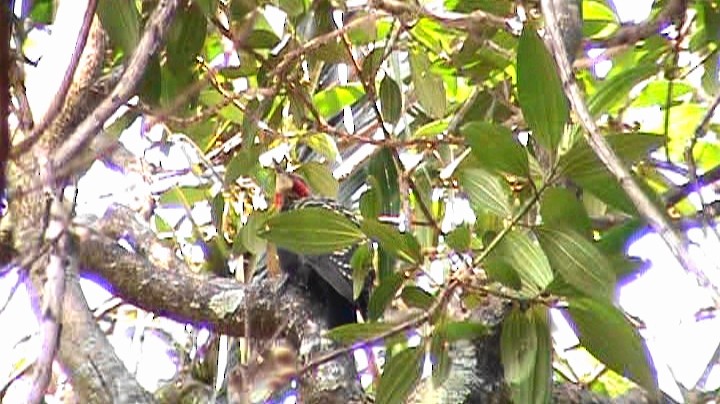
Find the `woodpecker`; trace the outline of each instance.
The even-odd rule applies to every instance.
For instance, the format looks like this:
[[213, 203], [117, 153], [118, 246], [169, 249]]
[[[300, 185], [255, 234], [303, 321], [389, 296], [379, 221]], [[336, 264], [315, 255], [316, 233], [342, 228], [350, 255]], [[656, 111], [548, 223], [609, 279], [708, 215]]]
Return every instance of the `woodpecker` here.
[[[353, 285], [351, 259], [357, 247], [352, 246], [345, 249], [322, 255], [299, 254], [278, 247], [278, 256], [281, 270], [288, 275], [289, 281], [307, 290], [314, 299], [322, 304], [327, 310], [327, 323], [330, 328], [356, 322], [358, 309], [366, 319], [367, 307], [372, 280], [369, 275], [357, 300], [353, 299]], [[276, 182], [275, 204], [282, 211], [287, 211], [311, 207], [328, 209], [344, 215], [357, 223], [358, 219], [355, 214], [334, 200], [313, 196], [308, 186], [298, 175], [282, 173], [278, 175]]]

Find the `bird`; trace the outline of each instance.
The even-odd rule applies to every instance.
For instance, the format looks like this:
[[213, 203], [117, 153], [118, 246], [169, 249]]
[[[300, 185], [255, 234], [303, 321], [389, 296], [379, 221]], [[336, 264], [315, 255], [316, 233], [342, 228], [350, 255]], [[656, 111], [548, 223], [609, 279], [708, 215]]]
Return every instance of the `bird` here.
[[[333, 328], [341, 325], [357, 323], [357, 310], [366, 318], [370, 291], [372, 286], [372, 276], [367, 276], [358, 300], [354, 299], [351, 259], [357, 248], [357, 244], [344, 249], [325, 254], [302, 254], [277, 247], [280, 270], [288, 275], [288, 280], [296, 286], [307, 290], [313, 300], [319, 303], [325, 308], [328, 327]], [[282, 212], [308, 208], [321, 208], [330, 210], [344, 215], [357, 224], [358, 218], [353, 211], [332, 199], [314, 195], [308, 185], [300, 176], [290, 173], [279, 173], [276, 180], [275, 206]]]

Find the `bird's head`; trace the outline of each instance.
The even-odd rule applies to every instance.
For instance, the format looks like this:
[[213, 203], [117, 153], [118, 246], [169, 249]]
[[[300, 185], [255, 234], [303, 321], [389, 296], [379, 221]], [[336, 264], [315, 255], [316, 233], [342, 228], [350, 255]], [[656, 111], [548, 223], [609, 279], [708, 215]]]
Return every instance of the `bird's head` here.
[[290, 205], [293, 201], [311, 196], [312, 192], [306, 182], [302, 178], [295, 174], [287, 173], [278, 173], [276, 179], [275, 206], [280, 210]]

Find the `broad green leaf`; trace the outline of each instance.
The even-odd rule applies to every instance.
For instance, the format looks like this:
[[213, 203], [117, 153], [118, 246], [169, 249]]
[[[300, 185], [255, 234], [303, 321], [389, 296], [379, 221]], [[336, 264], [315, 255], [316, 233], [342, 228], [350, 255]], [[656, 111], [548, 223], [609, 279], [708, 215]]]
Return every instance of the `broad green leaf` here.
[[644, 225], [642, 221], [638, 219], [632, 219], [624, 223], [615, 226], [602, 233], [600, 239], [597, 244], [598, 249], [602, 252], [609, 255], [616, 254], [623, 254], [627, 249], [631, 237], [639, 232]]
[[97, 9], [97, 13], [104, 29], [112, 43], [122, 49], [124, 58], [128, 59], [135, 49], [140, 39], [140, 14], [137, 8], [135, 0], [103, 0], [98, 2]]
[[593, 116], [598, 116], [599, 114], [611, 112], [623, 102], [634, 87], [644, 80], [655, 74], [659, 71], [660, 66], [656, 64], [641, 64], [641, 65], [631, 68], [607, 79], [597, 92], [590, 97], [588, 101], [588, 107]]
[[523, 381], [533, 374], [537, 353], [537, 332], [536, 327], [531, 316], [515, 307], [503, 321], [500, 345], [500, 350], [505, 378], [508, 383], [518, 383]]
[[225, 199], [222, 192], [218, 192], [210, 201], [210, 210], [211, 222], [213, 226], [217, 229], [224, 229]]
[[471, 205], [474, 210], [488, 211], [503, 218], [510, 216], [512, 214], [512, 210], [509, 199], [509, 187], [496, 175], [488, 171], [477, 168], [466, 168], [459, 172], [459, 182], [464, 191], [467, 192]]
[[395, 273], [391, 273], [382, 278], [380, 284], [373, 291], [368, 304], [368, 315], [371, 321], [375, 321], [381, 317], [385, 309], [390, 303], [392, 301], [403, 282], [403, 277], [399, 274]]
[[540, 213], [542, 217], [543, 223], [556, 227], [566, 226], [574, 230], [580, 234], [588, 238], [592, 236], [592, 225], [589, 217], [584, 207], [578, 197], [567, 189], [554, 187], [545, 191], [542, 196]]
[[423, 309], [429, 309], [435, 301], [432, 295], [423, 289], [417, 286], [409, 285], [404, 287], [401, 293], [401, 298], [407, 305], [411, 307], [415, 307]]
[[194, 187], [185, 186], [183, 187], [174, 187], [163, 194], [159, 200], [160, 204], [179, 204], [183, 206], [189, 207], [198, 202], [209, 200], [209, 193], [208, 195], [209, 188], [208, 186]]
[[492, 170], [498, 170], [523, 177], [527, 177], [529, 174], [528, 158], [525, 150], [513, 137], [511, 130], [505, 126], [484, 122], [474, 121], [466, 124], [461, 128], [460, 132], [466, 139], [478, 161], [485, 167]]
[[418, 264], [422, 262], [422, 256], [419, 245], [412, 235], [408, 233], [400, 233], [397, 227], [387, 224], [378, 222], [377, 220], [365, 218], [361, 224], [362, 231], [370, 238], [376, 240], [386, 251], [407, 262], [413, 264]]
[[[569, 177], [584, 189], [592, 193], [605, 203], [629, 213], [634, 213], [634, 206], [620, 186], [600, 160], [583, 139], [562, 156], [559, 163], [559, 173]], [[630, 134], [615, 134], [606, 136], [606, 139], [618, 156], [623, 160], [631, 163], [646, 156], [648, 152], [658, 147], [662, 141], [662, 137], [656, 135], [641, 133], [634, 133]]]
[[378, 404], [396, 404], [404, 402], [413, 389], [420, 378], [423, 366], [424, 354], [424, 349], [417, 348], [408, 348], [392, 355], [385, 366], [377, 388], [377, 393], [374, 401]]
[[433, 386], [437, 388], [443, 384], [449, 375], [452, 366], [452, 362], [448, 353], [450, 344], [448, 343], [444, 334], [437, 329], [442, 326], [442, 319], [433, 333], [430, 348], [430, 358], [432, 365], [432, 380]]
[[[490, 280], [501, 283], [504, 286], [511, 289], [519, 291], [524, 285], [514, 266], [509, 263], [498, 254], [492, 254], [487, 257], [483, 263], [483, 267]], [[529, 291], [529, 295], [536, 295], [538, 291], [534, 289]]]
[[172, 24], [167, 36], [167, 48], [166, 57], [169, 68], [174, 71], [187, 68], [195, 64], [195, 59], [202, 49], [207, 33], [207, 20], [201, 9], [192, 2], [188, 6], [178, 13]]
[[428, 115], [433, 118], [442, 118], [445, 114], [447, 106], [445, 87], [442, 78], [431, 71], [431, 63], [426, 53], [414, 49], [410, 54], [410, 64], [412, 75], [412, 81], [419, 103]]
[[569, 118], [569, 105], [563, 91], [563, 87], [557, 72], [553, 59], [535, 30], [526, 25], [520, 38], [517, 54], [517, 82], [518, 100], [526, 121], [539, 143], [544, 146], [554, 154], [562, 136], [564, 127]]
[[313, 103], [316, 107], [319, 113], [323, 118], [328, 119], [337, 114], [345, 107], [349, 107], [364, 95], [362, 84], [356, 83], [355, 84], [341, 85], [335, 86], [317, 93], [313, 97]]
[[201, 9], [206, 16], [210, 17], [214, 17], [217, 10], [218, 0], [193, 0]]
[[30, 11], [29, 18], [31, 20], [35, 23], [46, 24], [51, 24], [53, 19], [55, 6], [53, 0], [38, 0], [31, 3], [32, 7]]
[[385, 49], [384, 47], [379, 47], [374, 49], [367, 55], [363, 61], [362, 68], [362, 73], [365, 79], [373, 84], [375, 81], [375, 77], [381, 64]]
[[352, 221], [342, 214], [323, 208], [305, 208], [297, 210], [283, 212], [269, 219], [266, 230], [262, 232], [261, 236], [283, 248], [302, 254], [326, 254], [352, 246], [365, 238], [364, 234]]
[[593, 37], [598, 36], [605, 36], [609, 35], [617, 29], [619, 24], [612, 10], [602, 1], [596, 1], [582, 1], [583, 29], [583, 36], [588, 36]]
[[306, 2], [303, 0], [278, 0], [278, 4], [279, 8], [285, 12], [291, 17], [295, 17], [300, 15], [306, 11]]
[[340, 326], [328, 331], [327, 336], [339, 343], [344, 344], [351, 344], [358, 341], [363, 341], [372, 339], [387, 332], [397, 326], [396, 324], [374, 322], [372, 323], [352, 324], [348, 324]]
[[339, 183], [334, 177], [330, 169], [326, 165], [315, 162], [308, 162], [299, 167], [297, 171], [306, 181], [312, 190], [319, 195], [332, 198], [336, 198], [339, 187]]
[[259, 157], [263, 150], [262, 145], [251, 145], [253, 146], [243, 148], [231, 158], [227, 165], [224, 183], [227, 185], [231, 184], [241, 176], [249, 176], [259, 164]]
[[[669, 80], [665, 79], [663, 80], [655, 80], [649, 83], [642, 91], [638, 97], [633, 100], [632, 107], [636, 107], [661, 106], [664, 108], [667, 102], [667, 96], [670, 89], [670, 84]], [[680, 81], [672, 81], [672, 101], [677, 102], [679, 97], [692, 93], [694, 90], [693, 86], [687, 83]]]
[[397, 123], [401, 116], [402, 112], [402, 95], [399, 86], [393, 79], [386, 75], [381, 82], [379, 92], [381, 108], [381, 112], [385, 122], [389, 123], [393, 125]]
[[433, 121], [424, 125], [419, 128], [413, 133], [413, 137], [416, 138], [431, 137], [436, 136], [442, 133], [447, 130], [450, 120], [446, 118]]
[[488, 330], [487, 326], [479, 322], [471, 321], [448, 321], [441, 324], [438, 331], [444, 334], [445, 339], [449, 342], [453, 342], [461, 340], [471, 340], [487, 334]]
[[[379, 193], [375, 187], [369, 189], [361, 195], [360, 202], [360, 209], [361, 213], [364, 218], [376, 218], [381, 214], [382, 210], [382, 201], [380, 197]], [[369, 177], [369, 180], [374, 180], [374, 177]]]
[[357, 300], [360, 296], [366, 283], [366, 279], [372, 268], [372, 254], [371, 245], [368, 243], [364, 243], [356, 249], [351, 258], [351, 266], [353, 270], [353, 298]]
[[540, 226], [535, 229], [535, 233], [552, 266], [569, 284], [585, 294], [600, 299], [611, 299], [614, 293], [615, 283], [615, 275], [607, 259], [597, 248], [594, 244], [572, 230], [565, 228], [558, 228], [547, 226]]
[[470, 248], [471, 240], [471, 233], [470, 229], [467, 225], [463, 225], [456, 228], [449, 233], [445, 237], [445, 241], [449, 247], [457, 251], [465, 251]]
[[459, 13], [470, 13], [477, 10], [484, 11], [488, 13], [507, 16], [508, 14], [512, 12], [512, 3], [492, 0], [445, 0], [444, 4], [447, 9]]
[[373, 185], [373, 189], [377, 189], [382, 205], [382, 214], [398, 214], [400, 207], [399, 182], [397, 169], [391, 149], [387, 148], [383, 148], [374, 155], [371, 159], [368, 166], [368, 177], [373, 177], [377, 182], [377, 186]]
[[513, 268], [520, 278], [524, 287], [525, 292], [536, 295], [545, 289], [552, 281], [554, 276], [547, 258], [540, 247], [533, 242], [528, 235], [518, 230], [511, 230], [501, 241], [491, 256], [499, 256]]
[[652, 369], [652, 363], [649, 353], [638, 332], [627, 320], [621, 311], [608, 301], [599, 301], [588, 298], [571, 298], [568, 302], [568, 310], [577, 328], [581, 344], [595, 357], [617, 373], [633, 380], [645, 389], [652, 395], [658, 395], [658, 389], [656, 377]]
[[334, 138], [325, 133], [317, 133], [310, 135], [303, 138], [303, 142], [312, 149], [326, 158], [331, 162], [335, 162], [339, 153], [336, 143]]
[[235, 247], [238, 251], [235, 252], [247, 251], [255, 255], [262, 253], [266, 247], [266, 241], [258, 236], [258, 234], [264, 227], [267, 221], [268, 216], [267, 211], [255, 211], [249, 215], [245, 225], [238, 225], [239, 229], [234, 241]]
[[542, 404], [550, 403], [550, 397], [553, 371], [552, 366], [552, 342], [550, 336], [550, 326], [548, 320], [548, 308], [538, 305], [532, 307], [525, 313], [528, 317], [535, 327], [536, 343], [536, 354], [533, 368], [527, 378], [520, 382], [511, 384], [511, 389], [514, 403]]

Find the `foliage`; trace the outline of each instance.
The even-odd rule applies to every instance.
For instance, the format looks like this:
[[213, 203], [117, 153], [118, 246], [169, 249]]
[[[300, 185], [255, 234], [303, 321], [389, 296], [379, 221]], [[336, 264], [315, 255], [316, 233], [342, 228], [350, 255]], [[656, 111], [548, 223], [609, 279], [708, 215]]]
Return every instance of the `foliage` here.
[[[642, 338], [612, 300], [619, 275], [613, 267], [621, 251], [606, 245], [624, 246], [632, 233], [616, 231], [639, 217], [634, 204], [585, 141], [573, 117], [551, 55], [537, 31], [541, 23], [534, 12], [520, 25], [497, 23], [514, 16], [515, 1], [444, 1], [446, 8], [459, 14], [434, 13], [413, 2], [376, 2], [375, 8], [350, 8], [342, 1], [316, 0], [234, 1], [194, 0], [178, 12], [162, 54], [146, 72], [138, 101], [145, 113], [163, 118], [169, 133], [184, 133], [203, 157], [195, 169], [224, 172], [221, 178], [171, 189], [157, 199], [160, 206], [212, 204], [213, 223], [195, 225], [213, 227], [217, 232], [196, 231], [194, 236], [210, 244], [220, 239], [222, 259], [227, 261], [243, 252], [259, 262], [267, 241], [295, 250], [320, 254], [363, 242], [354, 259], [356, 282], [364, 282], [368, 267], [377, 274], [367, 323], [334, 330], [330, 335], [345, 343], [371, 339], [394, 330], [386, 315], [397, 304], [424, 308], [422, 344], [391, 354], [376, 390], [378, 402], [400, 402], [419, 380], [425, 353], [442, 358], [450, 342], [483, 334], [482, 327], [446, 321], [448, 295], [455, 289], [467, 305], [490, 293], [508, 299], [514, 306], [503, 323], [501, 350], [506, 379], [517, 402], [545, 402], [549, 396], [552, 350], [547, 308], [567, 308], [584, 347], [606, 366], [655, 394], [658, 386]], [[693, 137], [708, 107], [707, 94], [716, 94], [717, 58], [707, 57], [717, 48], [717, 9], [706, 1], [694, 5], [700, 17], [686, 35], [691, 51], [705, 67], [701, 89], [688, 77], [693, 68], [677, 65], [671, 40], [657, 34], [619, 54], [605, 77], [580, 67], [575, 71], [590, 109], [615, 152], [631, 167], [642, 188], [657, 200], [674, 189], [650, 152], [657, 151], [675, 165], [710, 170], [720, 165], [717, 139]], [[259, 156], [283, 155], [279, 164], [300, 174], [318, 194], [342, 199], [360, 212], [359, 226], [341, 215], [310, 209], [282, 214], [272, 210], [276, 171]], [[138, 42], [149, 2], [100, 0], [100, 15], [108, 30], [117, 63], [122, 63]], [[610, 36], [621, 24], [604, 2], [586, 0], [584, 38]], [[447, 269], [431, 288], [422, 288], [419, 280], [439, 265]], [[462, 201], [468, 201], [473, 213], [462, 222], [450, 215]], [[632, 122], [634, 116], [650, 109], [667, 122]], [[271, 208], [259, 211], [249, 195], [261, 194]], [[344, 11], [344, 27], [337, 27], [331, 11]], [[697, 213], [680, 205], [688, 218]]]

